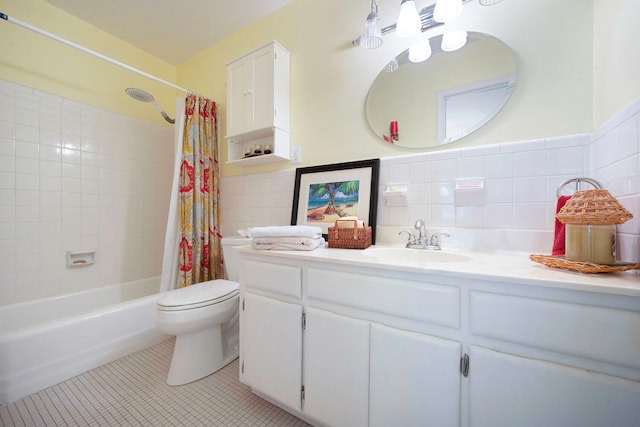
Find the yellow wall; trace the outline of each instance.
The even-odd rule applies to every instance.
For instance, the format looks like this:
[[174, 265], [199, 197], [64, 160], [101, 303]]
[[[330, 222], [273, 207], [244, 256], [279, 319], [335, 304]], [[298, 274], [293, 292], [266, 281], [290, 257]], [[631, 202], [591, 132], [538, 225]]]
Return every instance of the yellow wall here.
[[[127, 96], [123, 90], [128, 87], [136, 87], [150, 92], [166, 110], [170, 116], [174, 116], [176, 95], [182, 95], [174, 89], [143, 77], [7, 21], [0, 19], [0, 79], [12, 82], [130, 116], [156, 123], [166, 123], [151, 104], [143, 104]], [[0, 12], [92, 50], [173, 83], [176, 78], [176, 68], [127, 43], [60, 10], [41, 0], [2, 1]]]
[[637, 99], [640, 93], [640, 50], [637, 43], [640, 38], [640, 1], [634, 0], [594, 0], [594, 73], [595, 79], [593, 105], [594, 126], [597, 127], [617, 113], [626, 106]]
[[[360, 35], [369, 8], [367, 3], [326, 0], [319, 2], [293, 0], [290, 4], [206, 50], [177, 68], [178, 84], [188, 84], [214, 97], [224, 106], [226, 99], [224, 64], [271, 39], [276, 39], [291, 52], [291, 146], [302, 146], [303, 166], [416, 152], [394, 148], [378, 140], [369, 129], [364, 116], [364, 101], [370, 85], [388, 60], [407, 48], [415, 40], [399, 39], [393, 34], [385, 35], [383, 47], [372, 51], [351, 46], [350, 41]], [[466, 3], [464, 14], [449, 29], [461, 28], [491, 34], [506, 42], [515, 52], [519, 74], [513, 97], [497, 118], [479, 131], [447, 147], [475, 145], [588, 132], [592, 130], [593, 67], [592, 44], [593, 5], [591, 0], [539, 0], [535, 2], [522, 2], [509, 0], [492, 7], [484, 7], [475, 2]], [[231, 175], [294, 167], [289, 162], [248, 168], [223, 165], [223, 174]], [[397, 0], [379, 0], [382, 27], [393, 23], [397, 19], [398, 5]], [[440, 27], [429, 31], [425, 36], [432, 36], [449, 28]], [[426, 6], [429, 1], [417, 1], [419, 8]]]
[[[5, 1], [0, 11], [164, 79], [212, 98], [220, 104], [224, 134], [226, 99], [226, 63], [275, 38], [291, 52], [291, 146], [302, 146], [303, 166], [416, 152], [392, 147], [382, 142], [369, 130], [364, 114], [364, 102], [369, 87], [386, 62], [418, 39], [400, 39], [391, 34], [386, 35], [384, 45], [380, 49], [366, 50], [352, 46], [350, 41], [360, 35], [369, 7], [367, 2], [294, 0], [283, 8], [214, 45], [177, 67], [160, 60], [40, 0]], [[590, 132], [640, 96], [640, 57], [634, 44], [640, 34], [634, 18], [640, 15], [640, 3], [635, 0], [539, 0], [532, 2], [506, 0], [493, 7], [483, 7], [474, 1], [467, 3], [463, 15], [448, 28], [440, 27], [425, 33], [430, 37], [449, 29], [466, 29], [496, 36], [511, 46], [517, 58], [518, 81], [512, 98], [496, 119], [477, 132], [447, 147], [459, 147]], [[125, 87], [136, 87], [150, 91], [171, 116], [179, 92], [2, 20], [0, 24], [0, 78], [155, 123], [165, 123], [152, 106], [135, 101], [124, 94]], [[246, 168], [228, 166], [223, 164], [223, 175], [234, 175], [296, 167], [288, 162]], [[382, 26], [392, 24], [397, 17], [398, 0], [378, 0]], [[418, 8], [426, 7], [428, 0], [417, 0]], [[226, 147], [223, 140], [223, 162], [226, 158]]]

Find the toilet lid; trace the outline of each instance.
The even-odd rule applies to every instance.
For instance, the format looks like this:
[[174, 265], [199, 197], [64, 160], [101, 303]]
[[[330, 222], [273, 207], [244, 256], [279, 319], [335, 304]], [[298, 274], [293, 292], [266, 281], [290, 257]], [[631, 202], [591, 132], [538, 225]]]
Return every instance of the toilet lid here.
[[213, 304], [230, 298], [239, 293], [239, 285], [235, 282], [223, 279], [218, 279], [210, 281], [204, 282], [167, 292], [164, 296], [159, 299], [157, 304], [160, 308], [171, 309], [189, 309]]

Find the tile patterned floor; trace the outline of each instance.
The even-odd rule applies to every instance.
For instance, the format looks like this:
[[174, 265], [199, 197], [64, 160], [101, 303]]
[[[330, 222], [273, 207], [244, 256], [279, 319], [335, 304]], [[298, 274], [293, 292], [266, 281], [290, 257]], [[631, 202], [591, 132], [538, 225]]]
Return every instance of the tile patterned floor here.
[[170, 387], [165, 383], [175, 340], [172, 338], [142, 351], [125, 357], [12, 403], [0, 406], [0, 425], [7, 426], [307, 426], [305, 422], [278, 408], [251, 393], [249, 388], [239, 382], [237, 360], [216, 373], [196, 382], [177, 387]]

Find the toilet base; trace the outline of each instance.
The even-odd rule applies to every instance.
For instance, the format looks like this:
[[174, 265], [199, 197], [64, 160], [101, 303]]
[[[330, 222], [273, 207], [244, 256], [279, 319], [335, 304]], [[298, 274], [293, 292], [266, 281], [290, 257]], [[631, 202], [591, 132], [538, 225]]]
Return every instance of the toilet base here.
[[225, 355], [223, 351], [221, 326], [210, 327], [191, 333], [177, 335], [170, 367], [167, 379], [167, 384], [173, 386], [186, 384], [203, 378], [217, 371], [225, 366], [236, 358], [238, 354], [233, 354]]

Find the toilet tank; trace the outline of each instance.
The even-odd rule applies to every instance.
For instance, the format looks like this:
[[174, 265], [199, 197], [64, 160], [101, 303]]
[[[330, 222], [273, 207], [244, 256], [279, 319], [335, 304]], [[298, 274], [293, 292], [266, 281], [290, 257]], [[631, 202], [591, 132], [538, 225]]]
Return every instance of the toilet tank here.
[[228, 279], [232, 281], [239, 282], [239, 255], [237, 251], [233, 249], [234, 247], [250, 245], [251, 243], [251, 238], [237, 235], [236, 236], [224, 237], [221, 240], [225, 267], [227, 272]]

